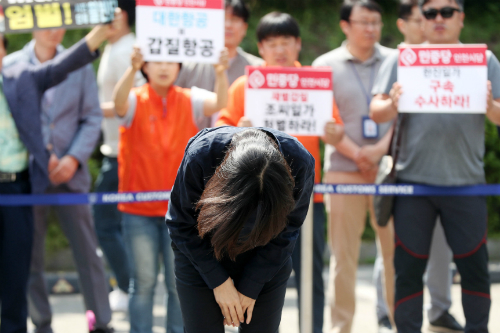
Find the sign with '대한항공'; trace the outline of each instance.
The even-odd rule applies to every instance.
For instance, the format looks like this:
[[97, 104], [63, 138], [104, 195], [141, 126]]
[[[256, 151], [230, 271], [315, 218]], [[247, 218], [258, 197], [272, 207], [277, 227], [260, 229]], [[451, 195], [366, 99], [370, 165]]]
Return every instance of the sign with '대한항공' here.
[[114, 17], [114, 12], [118, 4], [117, 0], [41, 0], [1, 0], [0, 4], [3, 10], [3, 19], [0, 23], [0, 32], [5, 33], [24, 33], [36, 30], [64, 28], [65, 29], [76, 29], [94, 26], [100, 24], [111, 22]]
[[259, 67], [248, 66], [246, 70], [248, 78], [245, 90], [245, 117], [249, 118], [253, 126], [273, 128], [291, 135], [320, 136], [324, 135], [324, 128], [327, 122], [332, 119], [333, 104], [332, 73], [331, 68], [315, 68]]
[[398, 108], [399, 112], [418, 113], [485, 113], [487, 100], [487, 70], [486, 45], [476, 45], [459, 44], [455, 45], [404, 45], [399, 47], [399, 56], [397, 74], [397, 80], [403, 91], [399, 101]]
[[144, 57], [145, 61], [157, 61], [180, 62], [187, 61], [201, 63], [218, 63], [221, 51], [224, 47], [224, 27], [225, 21], [224, 0], [138, 0], [136, 10], [136, 29], [137, 41]]

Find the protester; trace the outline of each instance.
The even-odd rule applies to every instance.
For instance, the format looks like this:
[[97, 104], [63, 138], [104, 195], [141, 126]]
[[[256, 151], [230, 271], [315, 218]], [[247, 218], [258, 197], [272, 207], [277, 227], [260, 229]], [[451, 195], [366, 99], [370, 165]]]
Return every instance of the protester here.
[[244, 129], [224, 127], [202, 131], [190, 141], [176, 179], [166, 219], [175, 253], [176, 281], [181, 303], [186, 333], [224, 332], [223, 324], [239, 328], [241, 332], [275, 333], [279, 329], [287, 282], [292, 269], [290, 256], [298, 237], [300, 227], [305, 219], [313, 189], [314, 175], [314, 159], [299, 142], [286, 134], [272, 129]]
[[[378, 4], [370, 0], [346, 0], [340, 10], [340, 26], [347, 39], [339, 48], [321, 56], [313, 62], [313, 66], [330, 66], [333, 71], [333, 89], [340, 115], [345, 124], [345, 135], [340, 143], [325, 148], [325, 183], [374, 183], [379, 161], [387, 152], [391, 136], [390, 123], [378, 126], [371, 124], [368, 117], [373, 81], [382, 62], [391, 51], [378, 44], [382, 29], [381, 10]], [[377, 247], [384, 260], [385, 287], [386, 299], [393, 299], [392, 234], [391, 228], [381, 228], [377, 226], [374, 214], [372, 197], [364, 195], [336, 195], [328, 195], [325, 200], [329, 217], [329, 237], [331, 249], [329, 287], [332, 324], [332, 333], [350, 333], [355, 309], [355, 295], [356, 273], [362, 234], [365, 227], [367, 210], [370, 214], [370, 222], [377, 234]], [[391, 325], [387, 317], [378, 324], [388, 329]], [[365, 128], [376, 128], [375, 133], [365, 132]]]
[[[447, 243], [441, 223], [436, 223], [430, 251], [429, 260], [426, 271], [426, 284], [429, 290], [431, 301], [427, 311], [429, 322], [430, 322], [429, 329], [434, 332], [463, 332], [463, 328], [449, 312], [451, 305], [451, 295], [452, 271], [449, 266], [452, 259], [452, 253]], [[421, 44], [426, 40], [421, 26], [423, 18], [422, 14], [418, 5], [418, 0], [402, 0], [399, 9], [399, 17], [397, 21], [398, 28], [404, 36], [404, 44]], [[386, 85], [390, 77], [395, 58], [399, 57], [399, 51], [395, 50], [393, 55], [389, 56], [381, 66], [375, 81], [372, 91], [373, 95], [383, 94]], [[379, 322], [383, 322], [383, 318], [389, 316], [387, 307], [385, 302], [381, 302], [382, 297], [378, 297], [377, 312]], [[381, 258], [377, 258], [375, 265], [375, 275], [380, 279], [382, 272]]]
[[[436, 218], [440, 217], [447, 241], [453, 251], [455, 263], [461, 276], [462, 304], [466, 320], [465, 333], [488, 332], [489, 309], [491, 305], [486, 241], [487, 223], [487, 207], [485, 198], [477, 196], [422, 196], [418, 197], [396, 197], [394, 204], [394, 224], [398, 242], [395, 254], [396, 284], [396, 296], [395, 319], [398, 332], [420, 332], [422, 324], [423, 288], [422, 279], [426, 266]], [[484, 114], [404, 113], [399, 159], [397, 163], [397, 177], [399, 182], [440, 186], [455, 186], [483, 184], [485, 180], [483, 166], [485, 126]], [[422, 27], [428, 44], [459, 44], [460, 33], [464, 23], [463, 0], [422, 0], [420, 4], [424, 19]], [[398, 106], [399, 98], [406, 88], [397, 83], [397, 57], [392, 60], [390, 75], [380, 90], [385, 92], [374, 97], [371, 113], [373, 119], [378, 122], [384, 122], [398, 117]], [[495, 124], [500, 124], [500, 65], [496, 57], [488, 50], [487, 55], [488, 78], [487, 117]]]
[[[49, 151], [44, 141], [47, 133], [43, 118], [46, 111], [43, 100], [47, 98], [46, 91], [65, 80], [72, 80], [71, 72], [86, 65], [98, 57], [97, 48], [115, 28], [108, 25], [101, 25], [94, 28], [85, 38], [68, 50], [41, 64], [30, 63], [30, 59], [19, 61], [2, 70], [2, 86], [0, 104], [0, 194], [16, 194], [43, 193], [52, 181], [63, 181], [68, 175], [65, 164], [53, 154], [49, 165]], [[3, 206], [0, 210], [2, 259], [0, 268], [3, 287], [0, 292], [2, 302], [1, 333], [27, 332], [27, 290], [33, 238], [33, 221], [32, 208], [27, 206], [13, 207]], [[108, 309], [108, 318], [101, 317], [97, 327], [91, 332], [98, 333], [112, 332], [107, 326], [111, 316]], [[0, 61], [6, 55], [4, 38], [0, 48]], [[53, 147], [52, 154], [60, 153], [59, 157], [64, 156], [65, 151], [59, 151], [59, 147]], [[97, 260], [95, 264], [104, 274], [101, 261]], [[104, 303], [97, 304], [98, 308], [106, 308], [107, 298]], [[60, 96], [60, 102], [65, 105], [67, 96]], [[86, 269], [97, 270], [87, 262]], [[102, 279], [103, 287], [97, 285], [93, 287], [105, 289], [104, 279]], [[73, 116], [66, 113], [67, 118]], [[71, 111], [76, 113], [78, 108]]]
[[[41, 106], [41, 120], [43, 141], [51, 155], [51, 163], [49, 167], [51, 185], [44, 191], [51, 194], [74, 193], [87, 193], [90, 189], [91, 176], [88, 170], [87, 162], [94, 149], [100, 134], [100, 128], [102, 117], [98, 99], [96, 83], [92, 65], [88, 65], [69, 74], [67, 79], [44, 93]], [[111, 319], [109, 304], [107, 297], [107, 283], [103, 264], [97, 253], [97, 242], [89, 205], [57, 205], [55, 206], [34, 206], [34, 235], [28, 298], [29, 302], [29, 313], [38, 333], [52, 332], [51, 324], [52, 316], [44, 274], [45, 239], [48, 225], [48, 215], [50, 208], [54, 209], [63, 230], [70, 243], [78, 273], [86, 306], [96, 315], [96, 327], [105, 328]], [[33, 31], [33, 40], [22, 49], [4, 58], [4, 66], [7, 68], [18, 63], [42, 64], [52, 59], [65, 50], [60, 44], [65, 34], [64, 28]]]
[[[243, 0], [225, 0], [225, 46], [228, 50], [229, 56], [229, 66], [227, 73], [230, 86], [236, 79], [245, 74], [245, 66], [257, 66], [262, 65], [263, 61], [259, 58], [247, 53], [239, 46], [246, 35], [248, 27], [248, 22], [250, 15], [248, 7]], [[215, 91], [215, 72], [213, 66], [209, 64], [204, 64], [184, 62], [175, 85], [186, 88], [196, 87], [211, 91]], [[200, 124], [201, 128], [212, 127], [218, 116], [218, 112], [210, 118], [206, 118], [204, 123]]]
[[[130, 31], [135, 21], [135, 2], [130, 0], [121, 0], [117, 2], [123, 13], [119, 27], [109, 39], [102, 55], [97, 76], [97, 81], [102, 112], [104, 116], [102, 128], [104, 142], [99, 149], [104, 156], [101, 169], [95, 188], [95, 192], [118, 192], [118, 163], [117, 159], [118, 151], [120, 119], [116, 118], [113, 100], [113, 90], [120, 79], [130, 65], [130, 58], [135, 40], [135, 35]], [[109, 265], [116, 279], [117, 286], [109, 295], [110, 306], [113, 311], [126, 311], [128, 307], [129, 269], [129, 263], [122, 232], [121, 214], [118, 210], [116, 205], [97, 205], [93, 207], [96, 233], [101, 247]], [[137, 73], [134, 86], [140, 86], [146, 82], [141, 74]]]
[[[171, 190], [188, 141], [198, 132], [197, 120], [215, 113], [226, 105], [228, 85], [225, 71], [228, 65], [227, 50], [222, 51], [219, 64], [215, 65], [217, 94], [199, 88], [187, 89], [174, 86], [181, 64], [165, 62], [152, 62], [144, 63], [140, 50], [136, 47], [132, 54], [132, 62], [114, 90], [114, 102], [117, 115], [123, 117], [122, 122], [118, 159], [119, 165], [119, 188], [120, 192], [167, 191]], [[168, 332], [177, 333], [184, 332], [174, 277], [171, 240], [163, 218], [169, 206], [165, 200], [158, 202], [119, 204], [118, 208], [123, 214], [123, 226], [125, 242], [131, 261], [131, 277], [129, 310], [131, 333], [148, 333], [152, 331], [153, 317], [153, 296], [158, 274], [159, 255], [162, 254], [165, 271], [164, 277], [168, 295], [166, 327]], [[145, 85], [132, 89], [136, 75], [140, 69], [148, 81]]]
[[[288, 14], [276, 12], [272, 12], [261, 19], [257, 28], [259, 54], [264, 58], [266, 66], [301, 67], [298, 59], [301, 48], [300, 30], [296, 21]], [[314, 332], [322, 332], [323, 324], [324, 293], [322, 274], [325, 232], [324, 227], [325, 219], [321, 196], [315, 194], [314, 201], [314, 235], [313, 264], [314, 268], [313, 277], [313, 294]], [[220, 112], [219, 118], [216, 124], [218, 126], [227, 125], [243, 127], [252, 127], [251, 123], [245, 115], [245, 88], [248, 77], [244, 76], [234, 82], [229, 91], [228, 107]], [[315, 158], [315, 182], [320, 183], [321, 164], [320, 151], [320, 142], [318, 137], [310, 136], [301, 136], [296, 137]], [[343, 128], [340, 124], [341, 122], [337, 116], [337, 120], [333, 119], [326, 125], [324, 142], [335, 144], [342, 138]], [[300, 236], [292, 256], [297, 288], [300, 292], [301, 261], [300, 252]], [[339, 113], [334, 102], [334, 118]]]

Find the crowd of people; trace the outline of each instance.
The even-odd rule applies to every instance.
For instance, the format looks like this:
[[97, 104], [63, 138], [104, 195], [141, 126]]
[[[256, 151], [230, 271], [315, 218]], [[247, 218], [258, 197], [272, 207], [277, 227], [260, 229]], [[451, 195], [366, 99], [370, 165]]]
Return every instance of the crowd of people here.
[[[134, 47], [135, 1], [118, 0], [119, 8], [111, 24], [97, 26], [77, 44], [66, 50], [60, 45], [66, 31], [59, 29], [34, 31], [32, 40], [23, 49], [6, 56], [6, 37], [0, 45], [1, 77], [0, 102], [0, 194], [44, 194], [87, 193], [92, 185], [87, 163], [103, 133], [100, 151], [104, 156], [95, 192], [131, 192], [175, 190], [170, 202], [122, 203], [118, 205], [0, 206], [0, 265], [1, 333], [27, 333], [27, 316], [31, 317], [36, 333], [52, 333], [52, 314], [44, 278], [44, 252], [49, 208], [54, 210], [72, 249], [86, 309], [94, 312], [95, 322], [90, 333], [111, 333], [111, 311], [129, 311], [130, 333], [152, 333], [153, 299], [161, 265], [164, 270], [167, 315], [165, 326], [167, 333], [223, 332], [223, 325], [241, 326], [243, 332], [278, 332], [287, 278], [293, 268], [298, 289], [301, 284], [301, 244], [299, 231], [306, 205], [291, 211], [283, 233], [259, 234], [248, 249], [220, 247], [213, 242], [228, 240], [213, 226], [235, 219], [233, 207], [216, 214], [207, 209], [212, 202], [206, 197], [216, 166], [230, 157], [218, 154], [229, 144], [227, 134], [235, 135], [235, 147], [248, 136], [271, 150], [284, 147], [301, 159], [305, 155], [281, 134], [267, 133], [276, 139], [270, 146], [265, 135], [254, 132], [239, 135], [234, 128], [253, 127], [245, 107], [246, 66], [302, 67], [298, 59], [302, 47], [299, 23], [288, 13], [272, 12], [261, 18], [256, 28], [259, 57], [247, 53], [239, 46], [247, 33], [250, 10], [243, 0], [225, 0], [225, 46], [216, 65], [195, 63], [145, 62], [139, 48]], [[431, 332], [487, 332], [491, 302], [486, 242], [487, 210], [484, 196], [396, 197], [391, 222], [383, 228], [377, 224], [372, 195], [313, 195], [313, 332], [323, 333], [324, 305], [329, 304], [333, 333], [351, 333], [355, 307], [356, 270], [367, 213], [375, 233], [378, 253], [373, 278], [377, 288], [378, 332], [419, 333], [423, 325], [423, 290], [425, 282], [432, 296], [427, 310]], [[388, 153], [391, 142], [398, 141], [397, 183], [448, 186], [484, 184], [484, 114], [398, 114], [398, 101], [405, 88], [397, 82], [398, 51], [379, 45], [383, 25], [381, 7], [373, 0], [345, 0], [340, 10], [340, 28], [347, 39], [337, 48], [317, 58], [311, 66], [330, 67], [333, 72], [333, 110], [322, 137], [300, 136], [295, 137], [315, 160], [307, 175], [317, 183], [373, 184], [382, 157]], [[406, 44], [459, 44], [465, 16], [463, 0], [400, 0], [397, 24]], [[494, 54], [487, 51], [488, 73], [487, 119], [500, 126], [500, 64]], [[463, 326], [450, 314], [452, 274], [450, 264], [453, 259], [461, 276], [462, 300], [466, 321]], [[104, 264], [96, 251], [101, 247], [117, 284], [109, 294]], [[323, 283], [323, 255], [327, 241], [331, 251], [328, 285]], [[289, 163], [292, 182], [306, 184], [300, 166]], [[250, 197], [251, 182], [224, 205]], [[106, 42], [96, 78], [90, 63], [99, 56], [99, 47]], [[205, 235], [210, 235], [214, 253], [208, 256], [203, 250]], [[279, 254], [266, 246], [275, 236], [282, 241]], [[208, 225], [182, 224], [200, 213]], [[376, 122], [377, 136], [365, 134], [365, 122]], [[215, 130], [200, 130], [228, 126], [224, 139], [215, 139]], [[325, 143], [324, 166], [320, 156], [320, 141]], [[239, 305], [224, 301], [234, 294]], [[396, 128], [401, 134], [400, 140], [392, 140]], [[276, 179], [288, 182], [287, 171]], [[278, 194], [286, 199], [286, 186]], [[207, 310], [216, 303], [216, 312]], [[195, 154], [208, 154], [204, 160]], [[253, 248], [264, 248], [258, 255]]]

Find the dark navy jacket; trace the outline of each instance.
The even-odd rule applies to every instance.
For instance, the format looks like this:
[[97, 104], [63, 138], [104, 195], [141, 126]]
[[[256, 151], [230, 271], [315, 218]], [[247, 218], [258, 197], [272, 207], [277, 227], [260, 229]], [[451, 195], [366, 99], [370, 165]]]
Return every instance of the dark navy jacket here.
[[98, 52], [91, 53], [84, 39], [66, 51], [58, 55], [53, 59], [37, 66], [24, 62], [16, 64], [2, 70], [3, 80], [3, 90], [18, 131], [21, 140], [27, 148], [30, 154], [29, 162], [30, 176], [33, 193], [42, 193], [50, 183], [48, 177], [48, 163], [50, 155], [44, 144], [41, 126], [41, 101], [45, 91], [65, 80], [69, 73], [88, 64], [98, 57]]
[[[186, 148], [184, 158], [178, 172], [169, 203], [169, 207], [166, 217], [166, 222], [169, 229], [174, 249], [179, 251], [186, 257], [197, 270], [209, 288], [213, 289], [227, 280], [230, 275], [224, 265], [214, 257], [212, 245], [208, 237], [201, 239], [196, 228], [198, 212], [194, 208], [195, 204], [199, 201], [206, 184], [222, 161], [234, 134], [243, 130], [243, 128], [231, 127], [221, 127], [212, 129], [206, 129], [200, 132], [190, 140]], [[294, 210], [289, 214], [287, 227], [274, 239], [266, 245], [250, 251], [250, 257], [243, 267], [241, 279], [235, 280], [238, 291], [251, 298], [256, 300], [265, 283], [269, 282], [285, 263], [289, 260], [299, 233], [299, 229], [303, 223], [307, 214], [313, 190], [315, 161], [309, 152], [294, 138], [284, 133], [267, 128], [262, 129], [274, 136], [282, 153], [291, 168], [295, 183], [294, 196], [296, 203]]]

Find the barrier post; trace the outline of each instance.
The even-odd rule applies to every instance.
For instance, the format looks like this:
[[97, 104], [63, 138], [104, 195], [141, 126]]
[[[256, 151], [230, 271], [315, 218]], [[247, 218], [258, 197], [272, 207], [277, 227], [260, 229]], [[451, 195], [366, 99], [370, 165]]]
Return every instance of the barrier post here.
[[301, 267], [300, 298], [300, 333], [313, 333], [313, 210], [313, 197], [311, 197], [309, 209], [305, 220], [301, 229]]

